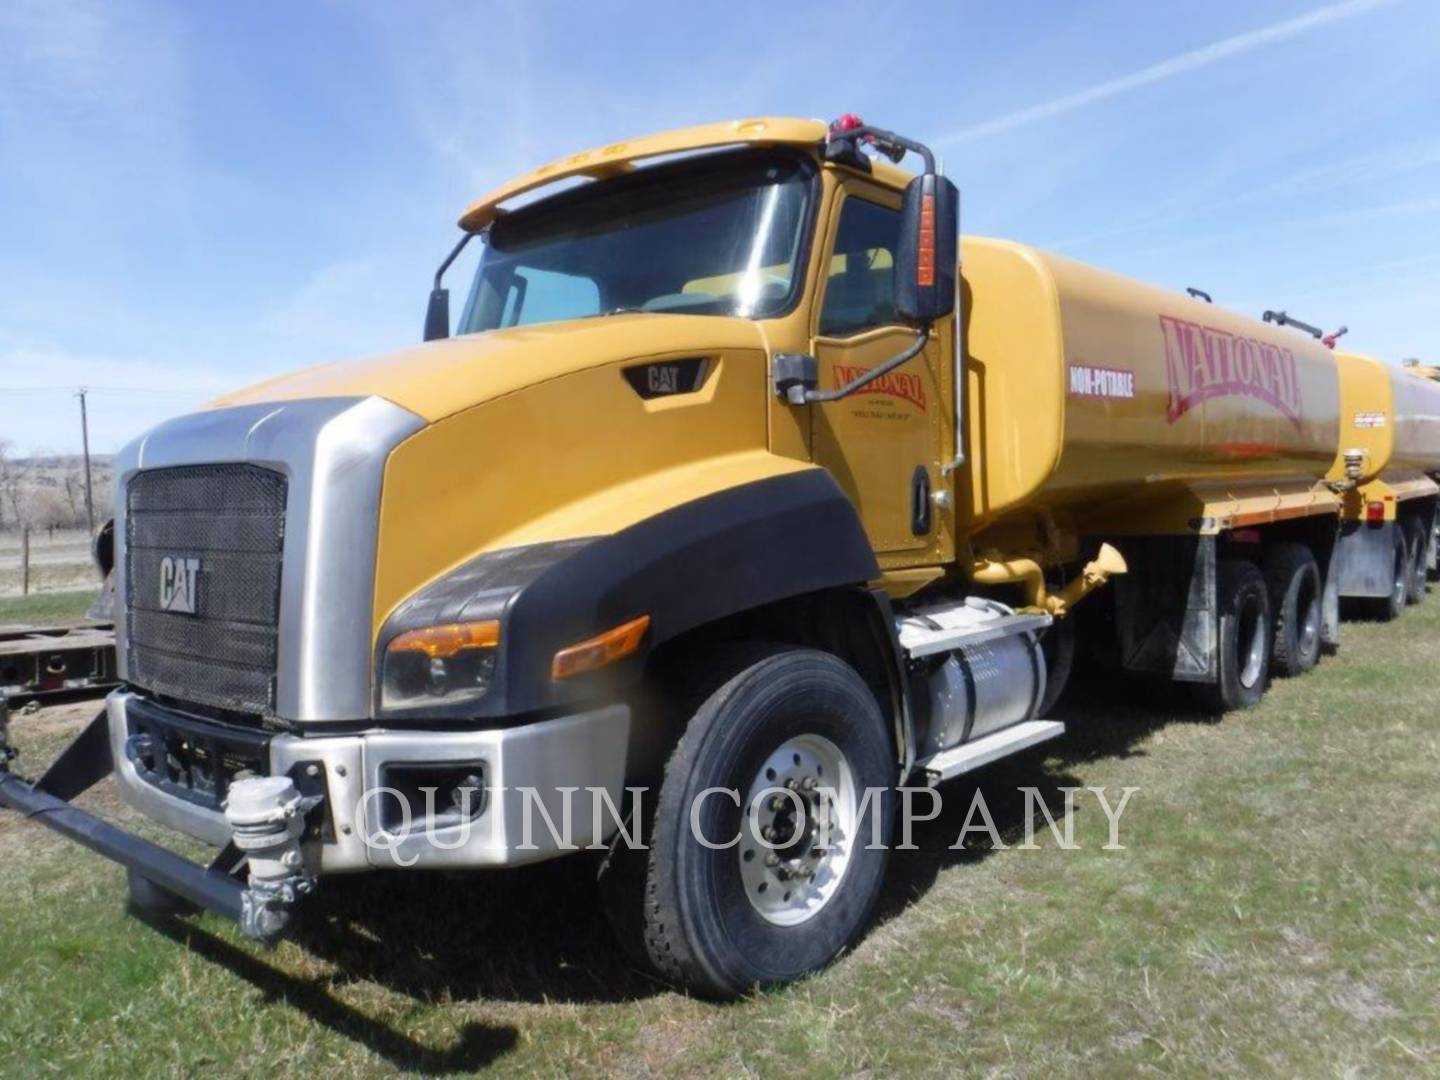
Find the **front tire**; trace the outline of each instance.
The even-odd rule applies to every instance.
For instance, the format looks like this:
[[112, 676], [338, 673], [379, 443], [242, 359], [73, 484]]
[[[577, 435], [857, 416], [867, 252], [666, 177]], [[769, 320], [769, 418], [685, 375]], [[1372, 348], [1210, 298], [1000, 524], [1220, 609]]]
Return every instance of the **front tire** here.
[[1197, 687], [1200, 704], [1209, 712], [1220, 713], [1250, 708], [1260, 701], [1266, 689], [1273, 637], [1269, 596], [1265, 577], [1253, 563], [1243, 560], [1225, 560], [1219, 564], [1217, 576], [1218, 637], [1217, 678], [1214, 683]]
[[[792, 981], [825, 966], [857, 939], [870, 920], [884, 877], [898, 764], [887, 724], [873, 694], [853, 668], [829, 654], [807, 649], [746, 645], [711, 657], [688, 688], [688, 725], [665, 770], [646, 851], [642, 871], [609, 909], [639, 905], [644, 954], [661, 976], [702, 996], [731, 999], [756, 988]], [[612, 877], [623, 889], [624, 873]]]

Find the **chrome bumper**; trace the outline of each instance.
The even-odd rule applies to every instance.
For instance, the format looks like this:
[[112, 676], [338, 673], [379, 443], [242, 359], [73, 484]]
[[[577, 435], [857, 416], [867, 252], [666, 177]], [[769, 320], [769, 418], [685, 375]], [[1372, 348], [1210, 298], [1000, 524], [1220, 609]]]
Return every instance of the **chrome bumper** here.
[[[613, 706], [506, 729], [451, 732], [377, 730], [357, 735], [305, 736], [278, 734], [269, 740], [269, 774], [284, 775], [313, 766], [323, 784], [331, 830], [306, 850], [308, 868], [315, 873], [355, 872], [374, 868], [457, 868], [519, 865], [539, 861], [606, 840], [619, 826], [609, 807], [621, 807], [631, 720], [628, 706]], [[410, 828], [382, 829], [378, 807], [386, 788], [381, 775], [396, 765], [476, 763], [484, 774], [487, 796], [479, 813], [467, 823], [438, 827], [424, 818], [424, 806], [417, 807]], [[109, 731], [116, 780], [125, 802], [156, 821], [218, 847], [231, 838], [223, 814], [162, 790], [141, 776], [126, 746], [132, 731], [127, 711], [138, 698], [130, 691], [115, 691], [107, 700]]]

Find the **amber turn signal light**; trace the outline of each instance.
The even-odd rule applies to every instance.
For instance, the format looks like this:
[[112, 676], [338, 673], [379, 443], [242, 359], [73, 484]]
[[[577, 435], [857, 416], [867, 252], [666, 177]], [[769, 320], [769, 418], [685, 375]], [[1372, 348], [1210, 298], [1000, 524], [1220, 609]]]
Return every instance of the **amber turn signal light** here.
[[465, 650], [496, 647], [499, 642], [499, 622], [489, 621], [452, 624], [422, 628], [403, 633], [392, 640], [387, 647], [388, 653], [411, 652], [423, 653], [432, 659], [450, 658]]
[[918, 241], [918, 260], [916, 270], [916, 284], [920, 287], [932, 287], [935, 281], [936, 224], [935, 219], [935, 198], [933, 194], [925, 194], [922, 199], [922, 205]]
[[552, 666], [552, 676], [556, 679], [564, 679], [611, 665], [632, 654], [638, 649], [650, 624], [650, 616], [644, 615], [561, 650], [555, 654]]

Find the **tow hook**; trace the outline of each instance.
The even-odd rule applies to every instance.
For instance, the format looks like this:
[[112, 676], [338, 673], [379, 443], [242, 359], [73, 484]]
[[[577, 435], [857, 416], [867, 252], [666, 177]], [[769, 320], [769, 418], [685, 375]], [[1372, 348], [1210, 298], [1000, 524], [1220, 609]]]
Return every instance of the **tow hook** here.
[[246, 778], [232, 784], [224, 811], [234, 845], [246, 856], [249, 883], [242, 897], [241, 930], [249, 937], [270, 948], [288, 927], [294, 905], [314, 888], [316, 878], [306, 871], [300, 841], [307, 813], [323, 800], [320, 796], [302, 797], [289, 776]]

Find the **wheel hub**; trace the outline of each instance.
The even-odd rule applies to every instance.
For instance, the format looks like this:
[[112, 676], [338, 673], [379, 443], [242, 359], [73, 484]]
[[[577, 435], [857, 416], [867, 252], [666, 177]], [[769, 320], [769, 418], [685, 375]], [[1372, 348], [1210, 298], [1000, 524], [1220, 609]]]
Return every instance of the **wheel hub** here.
[[741, 878], [750, 903], [763, 918], [776, 925], [793, 926], [812, 918], [832, 898], [849, 863], [857, 803], [852, 771], [840, 748], [821, 735], [804, 735], [785, 741], [766, 760], [751, 783], [743, 809], [745, 818], [737, 848]]

